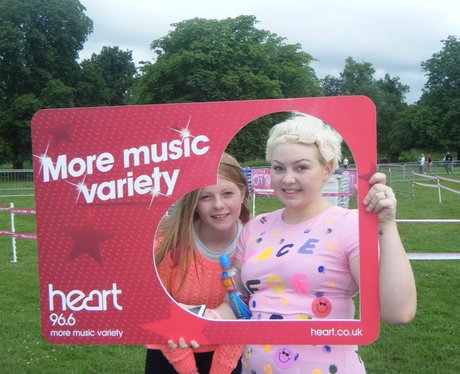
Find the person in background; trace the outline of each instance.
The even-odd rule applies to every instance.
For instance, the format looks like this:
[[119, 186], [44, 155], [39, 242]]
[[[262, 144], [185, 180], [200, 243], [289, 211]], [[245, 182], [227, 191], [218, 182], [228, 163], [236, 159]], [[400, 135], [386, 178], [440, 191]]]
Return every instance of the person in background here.
[[[271, 164], [271, 182], [276, 196], [283, 203], [284, 208], [255, 217], [244, 228], [238, 243], [235, 265], [241, 269], [241, 276], [244, 284], [258, 284], [251, 291], [250, 305], [253, 319], [353, 319], [355, 315], [354, 297], [359, 290], [360, 276], [360, 250], [367, 250], [359, 247], [358, 212], [330, 205], [322, 196], [321, 188], [331, 175], [341, 157], [341, 137], [337, 132], [315, 117], [304, 115], [295, 117], [277, 125], [271, 130], [266, 149], [266, 158]], [[385, 175], [377, 172], [369, 180], [370, 188], [364, 199], [367, 214], [377, 214], [379, 227], [378, 231], [380, 255], [379, 261], [380, 307], [381, 318], [388, 323], [408, 323], [414, 318], [416, 311], [416, 289], [412, 269], [399, 236], [395, 220], [396, 210], [396, 200], [392, 189], [385, 185]], [[242, 359], [242, 373], [351, 373], [356, 374], [365, 373], [365, 367], [359, 355], [357, 346], [349, 345], [336, 346], [278, 345], [251, 345], [245, 347]]]
[[447, 174], [453, 174], [453, 159], [450, 153], [451, 152], [447, 152], [443, 159], [444, 168], [445, 168]]
[[[158, 274], [164, 286], [174, 300], [184, 306], [205, 304], [207, 308], [204, 317], [215, 319], [220, 318], [219, 309], [228, 292], [221, 283], [222, 270], [219, 260], [220, 255], [227, 254], [233, 258], [238, 238], [243, 226], [249, 219], [249, 211], [245, 205], [248, 197], [247, 181], [239, 164], [232, 156], [224, 153], [220, 162], [216, 185], [207, 186], [183, 196], [176, 204], [172, 213], [161, 222], [156, 236], [154, 252]], [[178, 348], [174, 342], [162, 345], [148, 345], [145, 373], [179, 374], [214, 374], [239, 373], [242, 345], [200, 345], [192, 341], [190, 346], [180, 339]]]
[[425, 158], [424, 154], [421, 154], [421, 155], [418, 161], [419, 163], [419, 173], [421, 174], [425, 174]]
[[426, 162], [426, 166], [428, 167], [428, 171], [431, 176], [432, 173], [432, 164], [433, 162], [430, 154], [429, 156], [428, 154]]

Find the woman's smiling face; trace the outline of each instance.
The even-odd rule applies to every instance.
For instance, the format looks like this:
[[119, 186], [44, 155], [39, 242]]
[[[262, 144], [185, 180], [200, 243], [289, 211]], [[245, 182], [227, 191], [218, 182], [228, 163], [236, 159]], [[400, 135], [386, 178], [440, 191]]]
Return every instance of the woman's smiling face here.
[[321, 199], [321, 190], [323, 185], [328, 179], [332, 171], [331, 163], [325, 163], [322, 158], [316, 145], [296, 144], [279, 144], [274, 149], [271, 164], [271, 183], [276, 195], [283, 203], [287, 209], [301, 209], [308, 208], [310, 204]]
[[201, 190], [197, 206], [197, 210], [201, 223], [201, 227], [215, 231], [220, 231], [225, 232], [228, 230], [233, 230], [240, 215], [241, 207], [244, 197], [244, 192], [234, 183], [224, 178], [218, 177], [218, 184], [205, 187]]

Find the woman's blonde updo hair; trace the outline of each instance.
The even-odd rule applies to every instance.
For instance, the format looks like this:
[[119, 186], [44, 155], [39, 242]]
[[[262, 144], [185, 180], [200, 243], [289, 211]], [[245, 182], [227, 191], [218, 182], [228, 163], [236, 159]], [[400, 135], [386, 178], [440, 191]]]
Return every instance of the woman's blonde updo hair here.
[[342, 155], [341, 150], [342, 137], [335, 130], [318, 118], [304, 114], [297, 114], [291, 118], [274, 126], [270, 131], [266, 149], [266, 160], [271, 162], [274, 148], [280, 144], [303, 144], [308, 145], [315, 144], [321, 154], [324, 164], [332, 160], [333, 164], [332, 170], [336, 169]]

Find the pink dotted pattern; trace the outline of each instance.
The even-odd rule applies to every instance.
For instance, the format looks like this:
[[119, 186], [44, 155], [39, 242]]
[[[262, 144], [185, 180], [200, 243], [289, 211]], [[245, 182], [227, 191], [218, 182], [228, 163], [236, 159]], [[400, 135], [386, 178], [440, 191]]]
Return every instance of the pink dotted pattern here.
[[[267, 321], [241, 321], [219, 322], [200, 319], [182, 310], [164, 292], [155, 273], [153, 262], [153, 240], [158, 223], [168, 208], [182, 195], [196, 188], [214, 183], [219, 159], [227, 144], [239, 130], [254, 119], [274, 112], [297, 111], [311, 114], [323, 119], [338, 129], [352, 149], [359, 141], [349, 128], [358, 126], [361, 139], [369, 137], [370, 147], [361, 154], [362, 173], [369, 174], [375, 159], [375, 110], [366, 98], [346, 97], [224, 102], [43, 110], [36, 113], [32, 121], [32, 133], [34, 164], [42, 328], [43, 336], [52, 343], [79, 344], [127, 344], [164, 343], [167, 339], [181, 336], [202, 343], [266, 343], [272, 341], [298, 344], [308, 342], [310, 325]], [[105, 193], [109, 191], [108, 182], [126, 178], [129, 171], [134, 176], [151, 175], [155, 167], [171, 175], [174, 170], [179, 170], [177, 182], [171, 196], [144, 194], [105, 200], [96, 199], [88, 204], [78, 186], [83, 183], [89, 188], [106, 182]], [[205, 134], [209, 139], [209, 150], [205, 154], [125, 168], [123, 164], [123, 150], [133, 147], [160, 145], [180, 138], [179, 131], [187, 127], [192, 137]], [[110, 153], [114, 159], [113, 167], [107, 171], [96, 171], [76, 177], [69, 176], [44, 182], [44, 156], [49, 157], [55, 166], [59, 156], [65, 155], [68, 163], [78, 158], [96, 157], [104, 153]], [[106, 310], [64, 310], [62, 300], [65, 296], [76, 306], [83, 305], [79, 295], [90, 296], [86, 302], [87, 309], [96, 308], [99, 304], [98, 292], [91, 294], [94, 290], [108, 292]], [[116, 294], [121, 311], [114, 306], [112, 290], [114, 286], [122, 293]], [[63, 292], [52, 297], [54, 310], [50, 310], [50, 287]], [[376, 338], [375, 327], [366, 329], [367, 340]], [[375, 309], [360, 314], [375, 320]], [[377, 279], [370, 279], [368, 288], [376, 287]], [[159, 192], [167, 193], [164, 182]], [[65, 318], [58, 321], [54, 314]], [[369, 262], [376, 262], [371, 255]]]

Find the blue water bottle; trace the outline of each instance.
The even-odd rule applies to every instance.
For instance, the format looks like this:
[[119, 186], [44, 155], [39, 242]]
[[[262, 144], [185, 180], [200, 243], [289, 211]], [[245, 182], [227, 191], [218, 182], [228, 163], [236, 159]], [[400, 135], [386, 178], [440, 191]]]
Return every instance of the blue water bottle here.
[[248, 305], [250, 294], [244, 286], [241, 280], [239, 269], [234, 267], [228, 255], [220, 255], [220, 261], [223, 271], [221, 279], [224, 286], [228, 291], [231, 307], [237, 319], [251, 319], [251, 313]]

